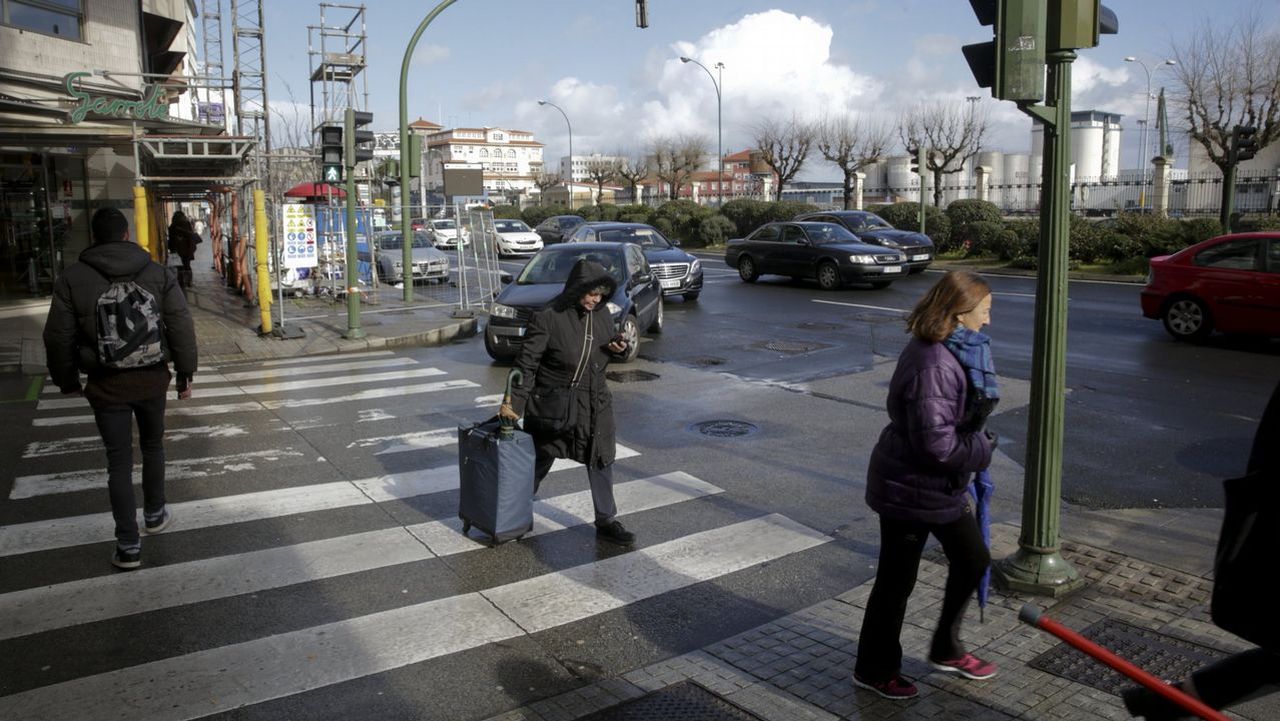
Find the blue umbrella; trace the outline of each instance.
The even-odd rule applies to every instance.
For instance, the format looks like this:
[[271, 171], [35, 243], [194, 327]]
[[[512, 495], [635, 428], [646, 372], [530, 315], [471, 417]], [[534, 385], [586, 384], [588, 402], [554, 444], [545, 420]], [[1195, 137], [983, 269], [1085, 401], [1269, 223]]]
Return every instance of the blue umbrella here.
[[[990, 550], [990, 499], [994, 492], [994, 485], [988, 470], [984, 469], [975, 474], [968, 491], [974, 496], [976, 519], [984, 542]], [[990, 565], [980, 579], [977, 589], [977, 598], [980, 610], [980, 621], [985, 622], [985, 607], [989, 595], [990, 573]]]

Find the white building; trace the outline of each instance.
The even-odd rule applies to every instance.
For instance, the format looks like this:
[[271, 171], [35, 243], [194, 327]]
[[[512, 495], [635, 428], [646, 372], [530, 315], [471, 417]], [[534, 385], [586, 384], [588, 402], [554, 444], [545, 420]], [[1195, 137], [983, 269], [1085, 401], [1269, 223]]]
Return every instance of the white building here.
[[[1084, 181], [1111, 180], [1120, 176], [1120, 151], [1123, 128], [1120, 122], [1122, 115], [1095, 110], [1073, 111], [1071, 117], [1071, 162], [1074, 167], [1075, 178]], [[1043, 153], [1043, 127], [1038, 123], [1034, 123], [1031, 132], [1031, 155], [1039, 159]]]
[[562, 178], [566, 178], [576, 183], [585, 183], [590, 182], [589, 173], [592, 167], [602, 164], [621, 162], [626, 159], [621, 156], [613, 156], [595, 153], [588, 155], [562, 156], [559, 160], [558, 172]]
[[543, 144], [535, 140], [533, 134], [527, 131], [486, 127], [441, 129], [427, 136], [425, 148], [424, 177], [428, 188], [443, 188], [443, 167], [479, 167], [483, 169], [483, 184], [486, 191], [492, 195], [519, 196], [536, 192], [535, 177], [543, 168]]

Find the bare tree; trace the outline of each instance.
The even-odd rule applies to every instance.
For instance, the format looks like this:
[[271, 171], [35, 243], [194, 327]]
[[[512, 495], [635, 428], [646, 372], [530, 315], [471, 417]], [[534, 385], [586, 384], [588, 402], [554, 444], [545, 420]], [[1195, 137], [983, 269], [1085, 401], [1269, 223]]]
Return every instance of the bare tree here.
[[933, 177], [935, 207], [941, 207], [942, 195], [942, 175], [960, 172], [968, 160], [979, 151], [989, 123], [987, 115], [961, 101], [940, 101], [921, 105], [903, 114], [899, 121], [899, 135], [908, 153], [915, 154], [922, 146], [926, 151], [926, 162], [921, 171], [929, 170]]
[[316, 163], [318, 156], [314, 146], [313, 132], [309, 125], [309, 119], [305, 114], [305, 108], [297, 103], [290, 84], [281, 77], [277, 76], [284, 86], [288, 101], [270, 105], [268, 111], [271, 115], [272, 149], [267, 177], [262, 179], [262, 188], [267, 197], [273, 201], [282, 197], [284, 192], [301, 183], [313, 181], [321, 176], [320, 170]]
[[827, 118], [820, 123], [815, 141], [817, 148], [824, 158], [841, 169], [843, 176], [844, 209], [849, 210], [853, 204], [853, 188], [855, 175], [862, 168], [881, 159], [890, 144], [892, 134], [890, 126], [882, 122], [870, 122], [844, 115], [836, 118]]
[[1172, 53], [1177, 63], [1174, 68], [1180, 88], [1174, 95], [1185, 114], [1189, 138], [1203, 146], [1209, 159], [1225, 173], [1230, 163], [1229, 154], [1232, 129], [1236, 125], [1253, 126], [1257, 131], [1255, 136], [1259, 150], [1280, 137], [1280, 33], [1265, 23], [1256, 8], [1227, 27], [1216, 27], [1206, 21], [1180, 44], [1173, 44]]
[[563, 177], [558, 173], [546, 171], [545, 169], [538, 169], [533, 176], [533, 182], [539, 191], [539, 204], [543, 206], [546, 191], [563, 183]]
[[668, 185], [670, 199], [677, 199], [681, 188], [690, 181], [693, 174], [704, 162], [708, 154], [708, 141], [703, 137], [698, 135], [661, 136], [652, 141], [651, 164], [654, 175], [661, 181]]
[[603, 188], [606, 183], [613, 182], [619, 177], [617, 172], [619, 163], [618, 158], [605, 156], [593, 155], [586, 162], [585, 174], [588, 180], [594, 184], [597, 190], [596, 199], [596, 205], [600, 205], [602, 201]]
[[767, 118], [757, 124], [753, 130], [754, 142], [761, 153], [763, 161], [777, 174], [777, 185], [774, 191], [775, 200], [780, 201], [783, 186], [792, 180], [801, 170], [817, 135], [817, 125], [800, 119], [794, 114], [786, 121], [775, 118]]
[[616, 170], [616, 175], [619, 181], [625, 183], [629, 186], [631, 202], [638, 202], [637, 188], [640, 181], [647, 177], [650, 171], [648, 158], [641, 154], [634, 154], [623, 152], [616, 153], [619, 160]]

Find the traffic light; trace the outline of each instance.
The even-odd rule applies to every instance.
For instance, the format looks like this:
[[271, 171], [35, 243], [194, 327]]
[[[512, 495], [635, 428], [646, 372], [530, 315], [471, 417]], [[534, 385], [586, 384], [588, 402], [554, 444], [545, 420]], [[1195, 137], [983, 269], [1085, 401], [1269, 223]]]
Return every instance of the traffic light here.
[[321, 146], [322, 180], [327, 183], [341, 182], [343, 178], [343, 127], [339, 125], [324, 125], [320, 127]]
[[1237, 125], [1233, 127], [1231, 140], [1230, 157], [1232, 163], [1251, 159], [1255, 156], [1258, 146], [1255, 127], [1249, 126]]
[[408, 166], [408, 176], [414, 178], [421, 177], [422, 143], [422, 136], [410, 133], [409, 138], [409, 146], [406, 159]]
[[962, 50], [978, 85], [991, 88], [993, 97], [1004, 100], [1025, 101], [1040, 101], [1044, 94], [1046, 22], [1046, 0], [969, 0], [980, 24], [994, 26], [994, 37], [992, 41], [963, 46]]
[[1098, 45], [1100, 34], [1118, 34], [1118, 18], [1112, 10], [1100, 4], [1098, 0], [1050, 0], [1046, 44], [1046, 51], [1090, 48]]
[[910, 160], [910, 172], [914, 174], [920, 174], [920, 162], [922, 154], [919, 148], [907, 148]]
[[374, 158], [372, 144], [375, 140], [373, 131], [357, 129], [371, 123], [373, 119], [373, 113], [365, 111], [357, 111], [351, 108], [347, 108], [345, 113], [344, 122], [345, 128], [343, 136], [345, 143], [343, 155], [347, 168], [354, 168], [357, 163], [370, 160]]

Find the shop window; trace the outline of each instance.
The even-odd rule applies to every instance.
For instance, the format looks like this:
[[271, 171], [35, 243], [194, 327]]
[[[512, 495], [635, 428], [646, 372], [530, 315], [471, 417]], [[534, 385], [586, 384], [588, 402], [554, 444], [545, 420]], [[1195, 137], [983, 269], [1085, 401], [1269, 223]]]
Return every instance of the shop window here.
[[83, 13], [83, 0], [0, 0], [3, 5], [3, 22], [8, 25], [45, 34], [76, 40], [82, 40]]

